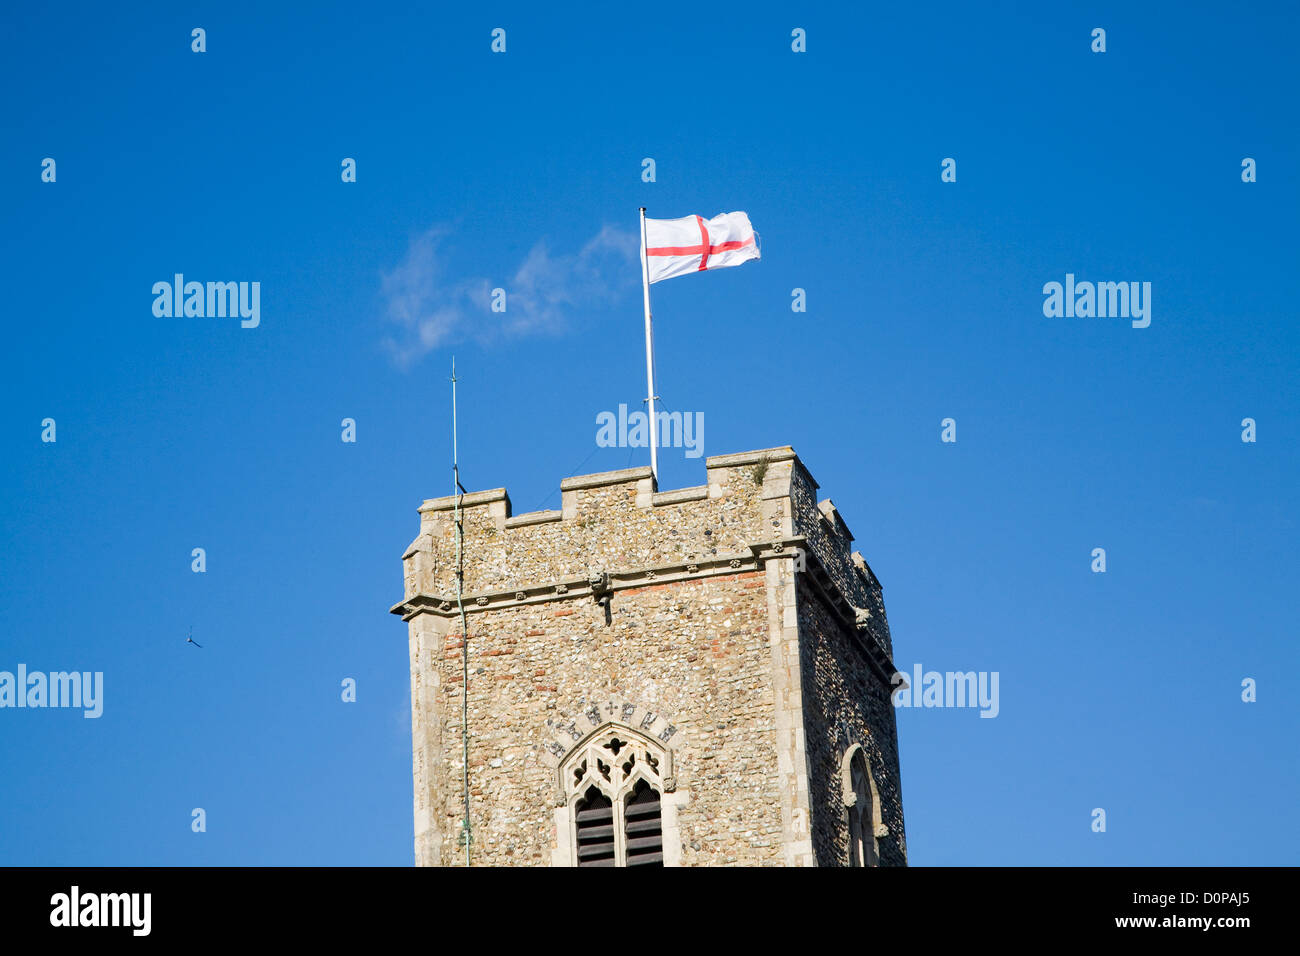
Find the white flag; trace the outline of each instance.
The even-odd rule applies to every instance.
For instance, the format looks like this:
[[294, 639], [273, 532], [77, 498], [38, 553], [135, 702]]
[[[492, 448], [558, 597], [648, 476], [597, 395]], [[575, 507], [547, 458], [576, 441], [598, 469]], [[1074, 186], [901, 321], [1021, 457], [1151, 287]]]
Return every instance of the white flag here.
[[746, 212], [738, 211], [718, 215], [708, 221], [697, 215], [668, 220], [645, 219], [645, 239], [642, 252], [647, 262], [650, 283], [695, 272], [739, 265], [748, 260], [761, 258], [757, 239]]

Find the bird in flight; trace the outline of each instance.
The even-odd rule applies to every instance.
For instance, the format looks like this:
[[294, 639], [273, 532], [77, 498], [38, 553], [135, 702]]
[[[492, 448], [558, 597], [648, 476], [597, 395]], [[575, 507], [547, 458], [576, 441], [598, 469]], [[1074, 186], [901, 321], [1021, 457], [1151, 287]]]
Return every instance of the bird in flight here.
[[187, 638], [187, 643], [192, 644], [196, 647], [201, 649], [202, 645], [194, 641], [192, 635], [192, 625], [190, 629], [190, 634]]

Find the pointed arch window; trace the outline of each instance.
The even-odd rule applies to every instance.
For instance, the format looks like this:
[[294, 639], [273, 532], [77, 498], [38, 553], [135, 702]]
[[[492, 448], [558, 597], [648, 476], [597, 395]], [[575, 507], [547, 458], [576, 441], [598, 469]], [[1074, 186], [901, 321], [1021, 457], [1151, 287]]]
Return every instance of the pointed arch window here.
[[560, 768], [573, 821], [574, 859], [578, 867], [664, 866], [662, 795], [671, 776], [671, 754], [643, 735], [621, 727], [605, 727], [596, 732], [571, 752]]
[[879, 857], [876, 829], [879, 818], [874, 784], [867, 764], [865, 752], [861, 746], [856, 745], [846, 754], [842, 774], [843, 796], [848, 822], [848, 865], [852, 867], [879, 866]]

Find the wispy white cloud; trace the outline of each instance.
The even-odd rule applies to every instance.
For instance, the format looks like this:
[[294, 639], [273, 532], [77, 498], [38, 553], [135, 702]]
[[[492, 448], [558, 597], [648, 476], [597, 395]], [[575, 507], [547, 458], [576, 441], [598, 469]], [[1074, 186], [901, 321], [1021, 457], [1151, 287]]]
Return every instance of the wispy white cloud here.
[[390, 332], [382, 342], [398, 366], [408, 367], [439, 346], [466, 340], [492, 342], [502, 337], [562, 331], [573, 311], [609, 304], [638, 283], [640, 273], [636, 265], [640, 243], [635, 233], [606, 226], [575, 253], [553, 254], [543, 239], [532, 247], [509, 281], [495, 283], [506, 291], [506, 312], [491, 311], [492, 282], [482, 277], [449, 277], [444, 249], [451, 232], [446, 226], [436, 226], [412, 240], [403, 261], [382, 276], [381, 291]]

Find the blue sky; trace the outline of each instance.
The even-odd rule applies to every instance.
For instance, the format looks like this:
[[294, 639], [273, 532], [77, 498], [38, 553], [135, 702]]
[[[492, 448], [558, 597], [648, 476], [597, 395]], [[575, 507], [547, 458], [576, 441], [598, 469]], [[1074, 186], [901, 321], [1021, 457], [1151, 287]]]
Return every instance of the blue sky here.
[[[0, 37], [0, 254], [5, 264], [5, 348], [0, 353], [0, 669], [104, 671], [104, 713], [0, 709], [0, 864], [410, 864], [412, 823], [406, 627], [385, 612], [401, 596], [400, 554], [416, 533], [419, 501], [450, 492], [449, 359], [458, 359], [462, 477], [470, 489], [508, 486], [516, 512], [556, 506], [562, 477], [646, 463], [645, 450], [595, 447], [596, 415], [645, 396], [638, 264], [620, 253], [643, 204], [655, 218], [746, 210], [764, 240], [762, 261], [654, 286], [659, 392], [668, 408], [705, 413], [705, 455], [791, 444], [842, 512], [883, 584], [899, 667], [999, 672], [1000, 716], [947, 708], [898, 713], [908, 843], [913, 864], [1297, 864], [1297, 784], [1297, 401], [1295, 13], [1201, 4], [901, 5], [903, 9], [756, 4], [633, 11], [498, 5], [470, 9], [226, 3], [6, 10]], [[261, 321], [153, 316], [151, 285], [180, 271], [190, 279], [261, 282]], [[1082, 280], [1152, 282], [1152, 321], [1044, 317], [1042, 286], [1070, 272]], [[664, 451], [660, 488], [702, 483], [703, 461]], [[504, 316], [490, 312], [480, 290], [501, 286], [513, 297]], [[489, 52], [492, 28], [507, 29], [507, 53]], [[191, 808], [207, 810], [207, 833], [190, 832]], [[342, 158], [357, 159], [357, 183], [340, 182]], [[940, 182], [942, 158], [957, 159], [957, 183]], [[207, 549], [207, 573], [190, 572], [192, 548]], [[340, 702], [342, 678], [358, 681], [357, 703]], [[1090, 572], [1092, 548], [1106, 548], [1107, 573]], [[1090, 52], [1092, 28], [1107, 29], [1107, 52]], [[191, 28], [207, 30], [207, 52], [191, 53]], [[356, 419], [357, 443], [339, 441], [343, 417]], [[943, 418], [957, 420], [957, 443], [940, 443]], [[1257, 160], [1258, 182], [1241, 182], [1242, 158]], [[807, 313], [791, 312], [791, 289], [806, 289]], [[1242, 418], [1257, 420], [1258, 441], [1241, 442]], [[790, 51], [793, 28], [807, 30], [807, 53]], [[57, 443], [41, 442], [42, 419], [56, 419]], [[1245, 677], [1258, 681], [1258, 702], [1240, 700]], [[655, 158], [657, 182], [641, 182], [642, 158]], [[1107, 810], [1107, 832], [1091, 832], [1094, 807]], [[56, 159], [56, 182], [41, 182], [42, 158]]]

